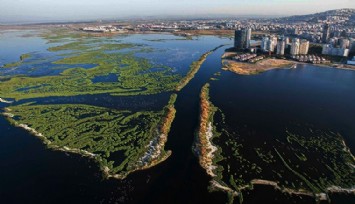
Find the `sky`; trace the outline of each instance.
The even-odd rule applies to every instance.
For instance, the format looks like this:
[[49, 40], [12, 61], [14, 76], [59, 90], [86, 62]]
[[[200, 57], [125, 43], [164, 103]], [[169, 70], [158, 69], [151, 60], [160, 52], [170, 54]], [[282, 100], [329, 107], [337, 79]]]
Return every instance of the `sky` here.
[[355, 0], [0, 0], [0, 22], [13, 21], [46, 20], [95, 20], [113, 18], [135, 17], [154, 16], [173, 16], [226, 15], [264, 15], [281, 16], [307, 14], [334, 9], [345, 8], [355, 8]]

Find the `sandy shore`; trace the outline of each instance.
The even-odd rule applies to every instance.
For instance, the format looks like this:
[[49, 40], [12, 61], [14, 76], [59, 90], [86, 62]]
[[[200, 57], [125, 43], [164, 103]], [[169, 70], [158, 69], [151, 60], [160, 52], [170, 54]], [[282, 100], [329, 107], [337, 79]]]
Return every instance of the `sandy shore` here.
[[293, 65], [297, 63], [292, 61], [287, 60], [277, 59], [265, 59], [254, 63], [250, 63], [238, 62], [230, 60], [224, 60], [222, 61], [224, 70], [228, 70], [238, 74], [245, 75], [249, 75], [256, 74], [273, 69], [278, 68], [285, 68], [293, 66]]
[[[277, 59], [265, 59], [255, 63], [238, 62], [231, 60], [225, 59], [223, 60], [222, 61], [223, 67], [222, 69], [231, 71], [238, 74], [243, 75], [251, 75], [256, 74], [270, 70], [280, 68], [291, 68], [295, 65], [300, 64], [304, 64], [304, 65], [308, 64], [313, 66], [322, 67], [341, 69], [347, 70], [351, 70], [355, 71], [355, 66], [351, 65], [335, 64], [311, 64], [303, 62], [298, 62], [289, 60]], [[222, 58], [228, 57], [229, 56], [233, 54], [234, 53], [230, 53], [226, 52], [223, 56]]]

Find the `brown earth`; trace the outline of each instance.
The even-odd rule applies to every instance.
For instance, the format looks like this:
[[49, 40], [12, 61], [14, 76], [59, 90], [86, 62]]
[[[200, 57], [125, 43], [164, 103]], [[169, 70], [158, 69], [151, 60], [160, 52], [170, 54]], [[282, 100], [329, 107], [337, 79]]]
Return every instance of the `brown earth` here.
[[222, 61], [224, 70], [228, 70], [238, 74], [245, 75], [249, 75], [256, 74], [269, 70], [276, 68], [282, 68], [291, 67], [295, 62], [279, 59], [265, 59], [254, 63], [250, 63], [238, 62], [230, 60], [224, 60]]

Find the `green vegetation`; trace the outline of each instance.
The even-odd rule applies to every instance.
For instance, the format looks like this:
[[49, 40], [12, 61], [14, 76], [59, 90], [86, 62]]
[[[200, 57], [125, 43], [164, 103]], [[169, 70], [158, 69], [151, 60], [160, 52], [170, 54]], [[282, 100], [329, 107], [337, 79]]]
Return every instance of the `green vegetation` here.
[[48, 40], [49, 43], [56, 43], [67, 42], [73, 40], [84, 39], [90, 37], [95, 37], [95, 35], [88, 33], [80, 32], [68, 29], [69, 28], [57, 28], [53, 29], [49, 29], [47, 30], [39, 36], [41, 37], [47, 40]]
[[[0, 97], [13, 98], [17, 100], [29, 98], [56, 96], [69, 96], [87, 94], [109, 93], [113, 95], [126, 95], [153, 94], [173, 90], [179, 80], [180, 76], [171, 72], [172, 68], [166, 67], [156, 72], [147, 72], [154, 67], [148, 60], [136, 57], [132, 54], [118, 53], [106, 53], [105, 50], [115, 50], [132, 47], [135, 45], [127, 44], [104, 44], [93, 50], [85, 50], [85, 52], [64, 58], [52, 63], [64, 65], [68, 64], [72, 65], [81, 64], [93, 64], [97, 66], [91, 69], [77, 68], [66, 69], [58, 76], [28, 77], [14, 77], [7, 81], [1, 83]], [[118, 74], [118, 82], [114, 83], [93, 83], [92, 79], [98, 76], [106, 75], [110, 73]], [[66, 44], [59, 48], [55, 46], [55, 51], [74, 46], [71, 42], [70, 45]]]
[[89, 48], [89, 47], [83, 44], [83, 42], [79, 41], [77, 42], [73, 42], [62, 45], [57, 46], [48, 48], [48, 51], [52, 51], [53, 52], [57, 51], [70, 50], [85, 50]]
[[[220, 132], [220, 136], [212, 141], [224, 150], [218, 154], [223, 158], [215, 164], [224, 171], [218, 172], [217, 178], [219, 183], [223, 183], [233, 189], [241, 195], [241, 189], [251, 189], [255, 184], [271, 185], [282, 191], [290, 193], [297, 193], [307, 195], [314, 195], [315, 199], [319, 199], [316, 194], [323, 193], [329, 193], [329, 188], [335, 186], [346, 189], [351, 189], [355, 182], [355, 177], [354, 170], [355, 160], [353, 156], [346, 146], [341, 136], [330, 131], [320, 130], [316, 130], [306, 127], [294, 126], [291, 134], [291, 130], [285, 130], [285, 142], [278, 139], [271, 141], [250, 142], [238, 132], [232, 132], [233, 128], [229, 127], [225, 120], [225, 116], [222, 114], [216, 118], [219, 122], [215, 123], [216, 129]], [[249, 151], [253, 147], [255, 154], [253, 154]], [[248, 148], [244, 148], [245, 144], [248, 144]], [[268, 168], [272, 164], [272, 169]]]
[[[309, 180], [311, 180], [313, 185], [317, 187], [320, 191], [324, 191], [331, 186], [340, 186], [346, 188], [351, 188], [355, 181], [354, 168], [355, 160], [353, 156], [346, 146], [341, 135], [328, 131], [314, 130], [310, 129], [298, 132], [300, 134], [292, 133], [286, 130], [287, 136], [287, 141], [291, 147], [292, 151], [296, 153], [296, 157], [302, 162], [299, 165], [312, 163], [314, 166], [318, 166], [321, 171], [312, 169], [305, 171], [310, 175], [315, 175], [320, 174], [316, 177], [308, 176]], [[301, 165], [300, 169], [302, 169]]]
[[[286, 130], [284, 134], [284, 140], [271, 138], [255, 142], [255, 138], [243, 137], [244, 134], [252, 131], [246, 127], [235, 127], [235, 123], [231, 128], [226, 122], [226, 116], [221, 112], [211, 109], [211, 107], [215, 108], [209, 98], [208, 93], [209, 92], [208, 85], [203, 87], [201, 94], [201, 117], [198, 142], [200, 163], [212, 177], [215, 185], [210, 189], [217, 190], [222, 190], [228, 194], [231, 202], [234, 196], [238, 196], [241, 202], [243, 199], [242, 191], [248, 189], [252, 189], [254, 185], [270, 185], [283, 192], [300, 194], [309, 196], [313, 195], [316, 200], [319, 199], [319, 193], [330, 193], [329, 188], [336, 186], [340, 188], [349, 189], [353, 188], [355, 181], [354, 167], [355, 163], [354, 157], [346, 146], [341, 136], [330, 131], [324, 130], [315, 130], [306, 126], [292, 126], [292, 130]], [[213, 135], [212, 139], [208, 137], [208, 121], [213, 122]], [[211, 162], [207, 156], [211, 150], [211, 143], [218, 150], [213, 153], [214, 158]], [[243, 132], [242, 134], [236, 130]]]
[[[116, 110], [93, 106], [75, 104], [67, 105], [30, 105], [12, 106], [9, 111], [16, 117], [8, 119], [16, 125], [25, 124], [39, 133], [43, 134], [45, 142], [51, 148], [77, 152], [86, 151], [95, 155], [94, 157], [99, 163], [102, 169], [106, 171], [110, 174], [118, 174], [121, 179], [130, 172], [144, 167], [144, 163], [139, 162], [146, 153], [149, 147], [149, 144], [155, 137], [160, 138], [156, 131], [157, 128], [163, 125], [162, 119], [166, 113], [166, 109], [173, 106], [174, 100], [177, 96], [173, 96], [168, 105], [163, 111], [156, 112], [152, 111], [134, 112], [126, 110]], [[172, 117], [168, 125], [169, 129], [173, 119]], [[169, 130], [168, 128], [165, 133], [168, 134]]]
[[11, 68], [16, 67], [21, 65], [25, 59], [29, 58], [32, 56], [28, 53], [26, 54], [22, 54], [20, 57], [20, 61], [15, 62], [3, 65], [2, 67], [5, 68]]
[[190, 69], [186, 76], [180, 80], [179, 84], [176, 86], [175, 90], [178, 91], [179, 91], [187, 85], [191, 79], [193, 79], [195, 75], [198, 71], [203, 63], [206, 59], [208, 55], [209, 55], [221, 47], [223, 47], [223, 45], [221, 45], [203, 54], [198, 60], [194, 62], [190, 65]]
[[23, 61], [26, 59], [31, 57], [31, 56], [28, 52], [27, 54], [23, 54], [20, 56], [20, 60]]
[[[8, 107], [5, 114], [14, 125], [21, 127], [42, 139], [49, 148], [82, 154], [94, 158], [99, 164], [106, 176], [124, 179], [130, 172], [148, 168], [162, 162], [171, 155], [171, 151], [166, 151], [164, 147], [176, 112], [174, 105], [177, 95], [172, 93], [167, 106], [160, 111], [145, 111], [135, 112], [128, 110], [118, 110], [80, 104], [50, 105], [35, 105], [31, 103]], [[67, 51], [63, 53], [52, 53], [62, 58], [50, 63], [62, 66], [63, 70], [59, 75], [34, 77], [16, 76], [5, 78], [1, 81], [0, 96], [4, 98], [13, 98], [17, 100], [54, 96], [74, 96], [78, 95], [107, 93], [120, 96], [147, 94], [155, 94], [174, 90], [177, 83], [180, 79], [180, 75], [173, 73], [170, 67], [159, 65], [154, 65], [147, 60], [134, 56], [138, 52], [149, 52], [153, 49], [135, 44], [119, 43], [106, 37], [96, 38], [90, 35], [65, 29], [53, 29], [42, 35], [50, 43], [61, 43], [47, 50], [51, 52]], [[106, 76], [110, 74], [117, 75], [117, 82], [93, 82], [97, 76]], [[12, 66], [17, 66], [28, 62], [22, 62], [31, 55], [25, 54], [20, 57], [21, 61]], [[127, 48], [140, 48], [121, 52], [115, 52]], [[159, 71], [149, 71], [158, 66]], [[84, 68], [86, 65], [93, 65], [92, 68]], [[44, 60], [39, 60], [39, 65]]]

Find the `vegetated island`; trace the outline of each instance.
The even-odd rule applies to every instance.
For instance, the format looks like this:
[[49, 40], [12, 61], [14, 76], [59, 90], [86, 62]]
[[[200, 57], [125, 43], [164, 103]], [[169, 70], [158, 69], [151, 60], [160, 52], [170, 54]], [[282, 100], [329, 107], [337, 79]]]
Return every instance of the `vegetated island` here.
[[210, 188], [211, 191], [220, 190], [228, 193], [229, 203], [233, 202], [234, 197], [239, 196], [239, 193], [231, 188], [222, 181], [222, 176], [220, 172], [224, 170], [222, 167], [217, 165], [217, 162], [224, 158], [219, 155], [222, 149], [214, 144], [213, 145], [212, 139], [219, 136], [214, 127], [213, 126], [213, 118], [215, 113], [217, 109], [209, 100], [209, 84], [207, 83], [202, 87], [200, 95], [200, 120], [199, 127], [196, 133], [195, 141], [193, 147], [193, 152], [198, 156], [200, 165], [203, 169], [204, 168], [207, 174], [212, 177]]
[[77, 104], [53, 105], [35, 105], [27, 104], [8, 107], [3, 114], [15, 126], [20, 127], [28, 131], [42, 140], [51, 149], [80, 154], [84, 156], [90, 157], [97, 161], [100, 167], [106, 176], [120, 179], [124, 179], [129, 173], [156, 165], [165, 160], [171, 155], [171, 151], [166, 151], [164, 148], [176, 111], [174, 105], [177, 95], [172, 93], [168, 105], [161, 111], [150, 111], [134, 112], [126, 110], [117, 110], [93, 106]]
[[224, 46], [225, 45], [221, 45], [203, 54], [198, 60], [194, 62], [190, 65], [190, 69], [186, 76], [180, 80], [180, 81], [177, 85], [175, 89], [176, 91], [180, 91], [183, 88], [193, 79], [195, 75], [199, 70], [202, 65], [208, 56], [209, 55], [218, 49]]
[[[298, 126], [285, 131], [285, 141], [277, 139], [274, 141], [261, 142], [261, 145], [251, 143], [237, 133], [230, 133], [231, 128], [226, 124], [223, 112], [213, 105], [209, 98], [209, 84], [207, 84], [201, 89], [200, 100], [200, 124], [196, 137], [193, 150], [199, 158], [200, 164], [212, 178], [211, 183], [210, 190], [216, 190], [226, 192], [231, 204], [236, 196], [239, 198], [239, 203], [243, 203], [243, 191], [252, 190], [254, 185], [269, 185], [282, 192], [293, 195], [305, 196], [312, 197], [316, 200], [329, 200], [328, 193], [342, 193], [355, 194], [354, 181], [355, 183], [355, 158], [350, 151], [340, 134], [329, 131], [320, 130], [309, 127]], [[254, 149], [255, 154], [250, 153], [250, 149]], [[213, 122], [218, 117], [218, 124]], [[269, 166], [275, 167], [270, 170]]]

